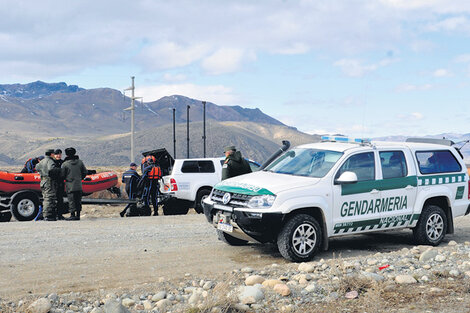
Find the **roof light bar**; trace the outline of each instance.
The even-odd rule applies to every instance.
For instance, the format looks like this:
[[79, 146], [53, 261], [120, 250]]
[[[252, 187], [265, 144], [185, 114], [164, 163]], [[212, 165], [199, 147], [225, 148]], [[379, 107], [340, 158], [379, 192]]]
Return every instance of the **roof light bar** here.
[[354, 138], [347, 137], [343, 136], [322, 136], [320, 141], [339, 142], [350, 143], [354, 143], [363, 144], [370, 143], [370, 139]]

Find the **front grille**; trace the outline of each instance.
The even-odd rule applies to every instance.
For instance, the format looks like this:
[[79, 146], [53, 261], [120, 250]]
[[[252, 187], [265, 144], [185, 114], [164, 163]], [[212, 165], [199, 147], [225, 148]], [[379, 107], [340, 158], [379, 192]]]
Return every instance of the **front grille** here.
[[[230, 193], [231, 197], [231, 200], [225, 205], [229, 205], [233, 207], [246, 207], [248, 202], [248, 201], [254, 196], [250, 195], [235, 193]], [[212, 193], [211, 200], [217, 203], [223, 204], [223, 197], [226, 192], [220, 190], [214, 189]]]

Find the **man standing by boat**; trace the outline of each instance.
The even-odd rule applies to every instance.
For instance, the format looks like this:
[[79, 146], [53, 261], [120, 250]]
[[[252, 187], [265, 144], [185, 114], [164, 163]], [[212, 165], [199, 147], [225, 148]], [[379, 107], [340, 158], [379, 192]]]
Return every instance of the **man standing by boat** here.
[[[59, 175], [57, 175], [57, 185], [58, 183], [57, 192], [57, 219], [60, 220], [64, 220], [63, 214], [66, 213], [64, 202], [64, 193], [65, 191], [64, 178], [59, 172]], [[54, 152], [53, 157], [57, 167], [60, 169], [64, 161], [62, 159], [62, 150], [57, 148]]]
[[36, 165], [36, 169], [39, 173], [41, 177], [41, 181], [40, 186], [43, 198], [43, 212], [44, 220], [49, 221], [57, 221], [57, 179], [53, 178], [55, 172], [57, 173], [56, 169], [58, 168], [52, 156], [54, 149], [48, 149], [45, 153], [45, 158]]
[[87, 170], [83, 162], [79, 158], [76, 154], [76, 150], [73, 147], [65, 149], [66, 157], [62, 165], [62, 173], [65, 178], [65, 183], [69, 208], [71, 215], [67, 220], [80, 220], [81, 205], [82, 191], [82, 180], [87, 176]]

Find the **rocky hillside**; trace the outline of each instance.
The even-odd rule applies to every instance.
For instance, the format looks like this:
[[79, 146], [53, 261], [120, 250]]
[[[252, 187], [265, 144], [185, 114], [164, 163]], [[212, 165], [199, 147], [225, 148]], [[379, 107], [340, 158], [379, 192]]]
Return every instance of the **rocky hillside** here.
[[[130, 130], [130, 112], [123, 110], [131, 106], [131, 101], [119, 91], [110, 88], [84, 89], [74, 86], [68, 86], [64, 83], [48, 84], [40, 82], [23, 85], [0, 85], [0, 131], [7, 131], [24, 134], [57, 135], [106, 135], [126, 132]], [[186, 123], [187, 106], [190, 105], [190, 122], [203, 120], [203, 106], [201, 101], [177, 95], [162, 98], [153, 102], [136, 102], [135, 119], [136, 130], [144, 130], [172, 123], [172, 108], [176, 108], [176, 123]], [[206, 119], [218, 121], [239, 121], [279, 125], [283, 125], [281, 122], [265, 114], [258, 109], [243, 108], [239, 106], [221, 106], [208, 102], [206, 106]]]
[[[22, 165], [27, 158], [43, 154], [47, 148], [65, 148], [73, 145], [87, 165], [111, 165], [126, 166], [130, 161], [130, 133], [90, 137], [92, 136], [55, 136], [25, 137], [17, 134], [3, 132], [0, 137], [0, 166]], [[262, 124], [250, 122], [216, 122], [210, 119], [206, 126], [206, 157], [212, 157], [223, 156], [223, 146], [234, 144], [242, 151], [243, 155], [256, 161], [262, 162], [281, 146], [281, 140], [289, 140], [294, 145], [319, 141], [319, 136], [304, 134], [294, 129], [281, 125]], [[173, 155], [173, 139], [172, 124], [162, 126], [136, 132], [135, 137], [135, 147], [137, 155], [134, 160], [140, 160], [141, 152], [164, 147]], [[203, 157], [202, 122], [195, 122], [190, 124], [190, 157]], [[186, 124], [178, 124], [176, 129], [177, 149], [177, 158], [187, 158]]]

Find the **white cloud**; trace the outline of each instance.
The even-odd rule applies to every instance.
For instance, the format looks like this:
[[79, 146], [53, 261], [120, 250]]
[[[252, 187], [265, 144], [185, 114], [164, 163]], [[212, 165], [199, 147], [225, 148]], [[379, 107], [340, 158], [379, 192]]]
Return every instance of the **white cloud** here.
[[209, 74], [213, 75], [217, 75], [234, 72], [240, 69], [245, 61], [251, 61], [256, 59], [256, 57], [253, 53], [245, 52], [244, 50], [240, 49], [222, 48], [203, 60], [202, 64], [202, 68]]
[[190, 98], [208, 101], [222, 105], [234, 105], [239, 103], [239, 97], [235, 94], [231, 88], [221, 85], [198, 85], [187, 83], [189, 84], [173, 84], [150, 86], [136, 87], [136, 94], [143, 97], [145, 102], [151, 102], [159, 99], [165, 96], [176, 95], [182, 95]]
[[436, 23], [430, 24], [428, 27], [429, 30], [434, 32], [439, 31], [456, 31], [454, 30], [463, 31], [468, 31], [470, 28], [470, 24], [467, 18], [463, 16], [459, 16], [455, 17], [450, 17]]
[[166, 81], [171, 82], [181, 82], [186, 80], [187, 78], [188, 77], [184, 74], [178, 74], [166, 73], [163, 75], [163, 79]]
[[449, 70], [443, 69], [438, 69], [434, 71], [432, 75], [434, 76], [432, 77], [448, 77], [452, 76], [452, 74]]
[[398, 92], [402, 92], [419, 91], [425, 91], [434, 88], [434, 86], [430, 84], [417, 85], [411, 84], [404, 84], [399, 86], [394, 89]]
[[404, 121], [402, 120], [411, 121], [418, 121], [423, 119], [424, 117], [423, 113], [419, 112], [411, 112], [413, 113], [399, 114], [397, 116], [397, 120]]
[[393, 61], [388, 59], [381, 60], [379, 63], [366, 65], [360, 61], [355, 59], [343, 59], [336, 61], [333, 65], [338, 67], [342, 70], [345, 75], [352, 77], [361, 77], [368, 73], [376, 70], [381, 67], [385, 67]]
[[179, 45], [173, 42], [165, 42], [143, 48], [140, 57], [150, 69], [168, 69], [186, 66], [200, 59], [209, 51], [209, 47], [203, 44], [190, 45], [186, 46]]
[[460, 55], [455, 58], [455, 62], [460, 63], [469, 63], [470, 61], [470, 54], [464, 54]]

